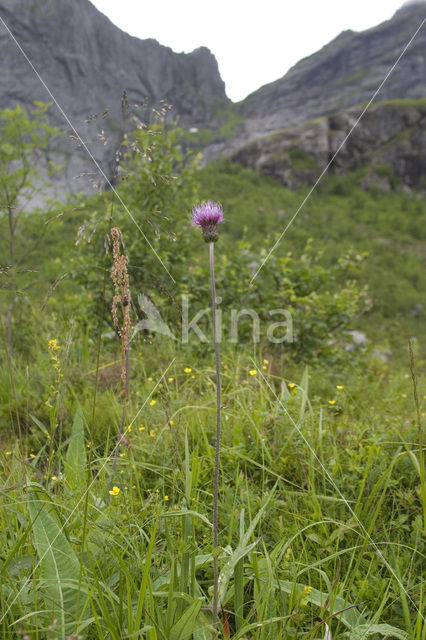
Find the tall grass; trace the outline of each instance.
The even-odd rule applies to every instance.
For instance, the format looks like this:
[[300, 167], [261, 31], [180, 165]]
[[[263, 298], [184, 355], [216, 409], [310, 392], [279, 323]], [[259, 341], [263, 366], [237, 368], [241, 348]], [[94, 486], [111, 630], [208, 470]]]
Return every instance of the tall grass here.
[[[255, 356], [254, 365], [248, 353], [225, 352], [223, 366], [223, 435], [220, 482], [219, 599], [221, 605], [219, 638], [327, 638], [326, 623], [333, 639], [390, 637], [425, 640], [424, 595], [421, 579], [425, 556], [421, 494], [417, 489], [419, 478], [413, 456], [419, 460], [416, 424], [401, 425], [414, 410], [408, 401], [409, 379], [398, 375], [377, 380], [375, 366], [367, 367], [362, 380], [347, 372], [345, 381], [316, 372], [283, 372], [280, 360]], [[153, 347], [144, 346], [144, 360], [149, 369], [135, 376], [128, 408], [129, 448], [121, 446], [116, 469], [118, 492], [107, 506], [109, 467], [121, 414], [119, 400], [107, 387], [99, 390], [95, 418], [92, 423], [92, 357], [79, 364], [79, 376], [86, 380], [84, 394], [71, 374], [65, 379], [63, 435], [53, 434], [52, 448], [42, 428], [49, 423], [26, 416], [24, 436], [5, 441], [2, 455], [0, 524], [3, 535], [1, 578], [1, 637], [59, 638], [78, 634], [84, 638], [210, 638], [212, 633], [213, 559], [211, 511], [214, 452], [215, 397], [212, 368], [182, 353], [163, 375], [170, 362]], [[14, 382], [22, 381], [18, 364]]]

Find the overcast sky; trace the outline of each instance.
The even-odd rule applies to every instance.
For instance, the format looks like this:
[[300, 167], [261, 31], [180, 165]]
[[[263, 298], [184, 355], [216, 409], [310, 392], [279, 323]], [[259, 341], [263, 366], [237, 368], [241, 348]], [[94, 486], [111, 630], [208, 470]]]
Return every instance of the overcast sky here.
[[156, 2], [144, 0], [91, 0], [96, 7], [111, 19], [114, 24], [132, 35], [143, 39], [152, 37], [177, 52], [189, 52], [202, 45], [207, 46], [216, 57], [228, 96], [236, 102], [261, 86], [279, 78], [300, 59], [318, 50], [345, 29], [360, 31], [374, 26], [390, 18], [403, 5], [403, 0], [271, 0], [217, 0], [208, 2], [204, 0], [160, 0]]

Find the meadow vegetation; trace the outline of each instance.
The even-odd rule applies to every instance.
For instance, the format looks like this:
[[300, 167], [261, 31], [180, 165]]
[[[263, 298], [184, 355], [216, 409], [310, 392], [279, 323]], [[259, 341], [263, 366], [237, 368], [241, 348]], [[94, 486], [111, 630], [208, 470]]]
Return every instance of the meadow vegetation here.
[[[127, 135], [117, 193], [109, 191], [49, 204], [49, 211], [22, 212], [10, 262], [9, 218], [2, 199], [12, 178], [5, 167], [0, 181], [2, 263], [0, 409], [0, 528], [1, 534], [0, 637], [51, 640], [55, 638], [173, 640], [219, 638], [274, 640], [345, 640], [377, 639], [426, 640], [424, 576], [426, 519], [426, 484], [421, 421], [426, 397], [422, 381], [425, 366], [424, 287], [426, 208], [424, 195], [399, 188], [385, 194], [358, 186], [369, 167], [347, 176], [324, 178], [255, 279], [251, 280], [305, 196], [305, 189], [292, 192], [250, 170], [222, 161], [198, 170], [197, 159], [180, 147], [181, 132], [160, 123]], [[182, 307], [187, 303], [190, 319], [210, 306], [207, 248], [189, 222], [192, 205], [207, 199], [222, 201], [226, 219], [216, 249], [217, 287], [222, 313], [223, 426], [219, 505], [220, 631], [212, 632], [211, 609], [213, 588], [212, 487], [216, 399], [211, 318], [207, 312], [197, 324], [209, 340], [202, 343], [193, 330], [183, 341]], [[110, 311], [113, 297], [111, 230], [118, 226], [128, 259], [133, 330], [129, 342], [129, 392], [123, 395], [121, 342]], [[273, 309], [286, 309], [292, 316], [293, 341], [271, 342], [267, 333]], [[259, 340], [254, 342], [251, 317], [242, 318], [234, 342], [230, 330], [230, 310], [255, 309], [260, 321]], [[112, 464], [124, 406], [125, 421], [115, 469]], [[0, 111], [3, 140], [14, 114]], [[350, 331], [365, 331], [367, 342], [354, 345]], [[167, 331], [151, 323], [154, 307]], [[6, 321], [12, 300], [11, 331]]]

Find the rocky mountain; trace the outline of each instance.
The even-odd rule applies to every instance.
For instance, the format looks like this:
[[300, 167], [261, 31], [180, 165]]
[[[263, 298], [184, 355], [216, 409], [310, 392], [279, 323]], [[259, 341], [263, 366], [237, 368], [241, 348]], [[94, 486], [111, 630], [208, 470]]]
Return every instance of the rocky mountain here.
[[335, 114], [315, 119], [255, 140], [231, 155], [233, 161], [257, 170], [262, 174], [272, 176], [289, 188], [294, 188], [303, 183], [313, 184], [326, 168], [332, 174], [341, 174], [363, 167], [369, 167], [369, 171], [361, 180], [361, 184], [366, 187], [373, 185], [386, 192], [398, 183], [409, 187], [426, 187], [426, 98], [417, 100], [392, 101], [376, 104], [369, 108], [361, 119], [359, 107], [353, 107]]
[[[426, 16], [426, 1], [404, 6], [389, 20], [376, 27], [360, 33], [345, 31], [319, 51], [297, 63], [284, 77], [259, 89], [238, 105], [238, 112], [246, 118], [248, 131], [254, 131], [257, 135], [274, 131], [320, 116], [326, 115], [370, 100]], [[421, 98], [426, 96], [426, 27], [422, 27], [375, 98], [376, 102], [399, 98]]]
[[[222, 153], [234, 152], [251, 140], [318, 117], [328, 115], [369, 101], [373, 96], [426, 17], [426, 1], [419, 0], [406, 4], [389, 20], [371, 29], [361, 32], [345, 31], [319, 51], [300, 61], [282, 78], [261, 88], [236, 105], [236, 111], [242, 120], [236, 136], [231, 140], [218, 141], [205, 151], [208, 159]], [[426, 26], [424, 23], [373, 101], [378, 102], [394, 99], [412, 99], [426, 97]]]
[[[14, 108], [18, 103], [30, 109], [35, 100], [47, 102], [52, 99], [42, 82], [46, 85], [81, 136], [86, 140], [93, 154], [102, 165], [107, 175], [111, 174], [115, 148], [119, 144], [121, 127], [121, 97], [125, 90], [130, 105], [147, 101], [151, 106], [158, 106], [162, 100], [174, 106], [169, 116], [180, 115], [182, 126], [191, 127], [207, 126], [217, 108], [229, 103], [215, 58], [207, 48], [202, 47], [188, 54], [178, 54], [154, 40], [141, 40], [130, 36], [116, 27], [87, 0], [0, 0], [0, 108]], [[64, 186], [73, 192], [79, 189], [72, 177], [83, 171], [93, 171], [93, 166], [88, 160], [86, 152], [69, 141], [64, 150], [73, 156], [68, 172], [68, 184]], [[69, 130], [69, 125], [54, 104], [49, 112], [55, 124]], [[109, 114], [96, 124], [85, 122], [93, 114], [102, 115], [106, 109]], [[105, 147], [96, 140], [102, 129], [109, 142]]]

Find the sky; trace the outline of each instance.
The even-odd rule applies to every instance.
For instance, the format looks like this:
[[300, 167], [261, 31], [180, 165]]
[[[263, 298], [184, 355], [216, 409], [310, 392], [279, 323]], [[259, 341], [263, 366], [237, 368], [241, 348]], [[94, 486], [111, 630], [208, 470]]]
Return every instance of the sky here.
[[178, 52], [189, 52], [200, 46], [207, 46], [217, 59], [221, 76], [225, 83], [228, 97], [235, 101], [240, 100], [263, 85], [281, 77], [300, 59], [315, 52], [344, 30], [361, 31], [374, 26], [390, 18], [404, 4], [403, 0], [283, 0], [214, 0], [160, 0], [156, 2], [144, 0], [91, 0], [93, 4], [115, 24], [127, 33], [143, 39], [152, 38]]

